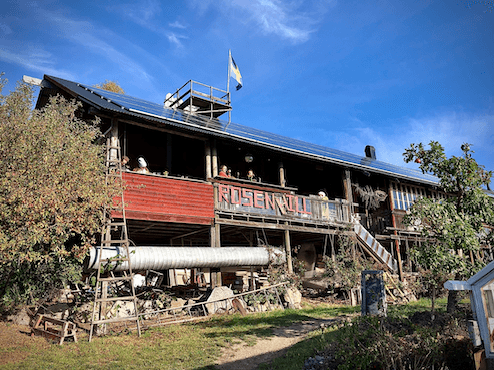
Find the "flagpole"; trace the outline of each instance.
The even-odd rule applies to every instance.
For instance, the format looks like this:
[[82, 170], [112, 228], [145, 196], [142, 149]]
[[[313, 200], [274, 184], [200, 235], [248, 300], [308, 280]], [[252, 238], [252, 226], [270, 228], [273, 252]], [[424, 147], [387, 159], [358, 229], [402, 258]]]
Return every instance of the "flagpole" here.
[[230, 105], [230, 108], [228, 112], [228, 125], [231, 121], [231, 100], [229, 88], [230, 84], [231, 72], [231, 49], [229, 49], [228, 69], [227, 87], [227, 91], [228, 101]]
[[228, 71], [227, 88], [227, 93], [229, 93], [229, 89], [231, 74], [230, 66], [231, 62], [231, 49], [229, 49], [229, 53], [228, 66]]

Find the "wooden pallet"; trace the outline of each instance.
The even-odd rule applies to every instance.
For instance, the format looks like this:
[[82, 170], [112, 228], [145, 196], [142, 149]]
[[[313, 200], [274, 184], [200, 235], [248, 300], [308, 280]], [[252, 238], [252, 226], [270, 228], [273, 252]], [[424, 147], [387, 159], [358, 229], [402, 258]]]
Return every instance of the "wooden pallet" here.
[[37, 314], [33, 320], [33, 324], [31, 330], [31, 335], [33, 336], [37, 334], [56, 341], [59, 345], [63, 344], [64, 340], [69, 337], [73, 338], [74, 342], [77, 342], [76, 329], [75, 323], [50, 317], [43, 314]]

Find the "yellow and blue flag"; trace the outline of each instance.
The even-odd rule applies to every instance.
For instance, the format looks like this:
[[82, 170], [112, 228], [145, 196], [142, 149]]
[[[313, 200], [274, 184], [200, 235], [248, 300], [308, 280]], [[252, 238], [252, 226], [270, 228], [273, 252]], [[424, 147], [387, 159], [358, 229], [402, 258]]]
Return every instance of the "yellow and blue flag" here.
[[239, 90], [242, 86], [242, 77], [240, 73], [239, 69], [234, 60], [232, 56], [230, 54], [230, 75], [237, 81], [238, 85], [236, 86], [236, 90]]

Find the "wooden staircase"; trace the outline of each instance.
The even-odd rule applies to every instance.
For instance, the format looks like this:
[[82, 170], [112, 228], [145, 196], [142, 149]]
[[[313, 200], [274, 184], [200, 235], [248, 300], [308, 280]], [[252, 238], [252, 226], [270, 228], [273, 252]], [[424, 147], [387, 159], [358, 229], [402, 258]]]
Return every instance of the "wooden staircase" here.
[[386, 249], [359, 223], [355, 221], [353, 229], [357, 236], [360, 245], [379, 262], [387, 266], [394, 273], [398, 272], [398, 263]]

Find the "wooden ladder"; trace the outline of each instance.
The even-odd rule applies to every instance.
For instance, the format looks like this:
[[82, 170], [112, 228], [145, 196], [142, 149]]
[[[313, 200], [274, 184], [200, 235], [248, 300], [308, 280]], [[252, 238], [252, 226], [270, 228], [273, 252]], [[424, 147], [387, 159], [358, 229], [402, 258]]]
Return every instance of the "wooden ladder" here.
[[[89, 341], [90, 343], [96, 326], [125, 321], [136, 321], [138, 335], [141, 336], [141, 330], [138, 312], [137, 299], [133, 282], [134, 275], [132, 271], [130, 258], [128, 233], [125, 212], [121, 157], [121, 150], [118, 140], [113, 141], [108, 137], [106, 155], [106, 186], [115, 181], [119, 186], [119, 196], [115, 197], [110, 207], [105, 207], [103, 225], [101, 233], [101, 244], [96, 248], [97, 258], [97, 268], [95, 294], [90, 328]], [[117, 301], [128, 301], [133, 302], [133, 311], [129, 316], [121, 317], [111, 317], [111, 313], [108, 309], [108, 305]], [[104, 256], [104, 249], [117, 249], [118, 254], [110, 259]], [[112, 212], [121, 213], [121, 218], [117, 222], [112, 216]], [[118, 272], [114, 271], [117, 266], [123, 271]]]

